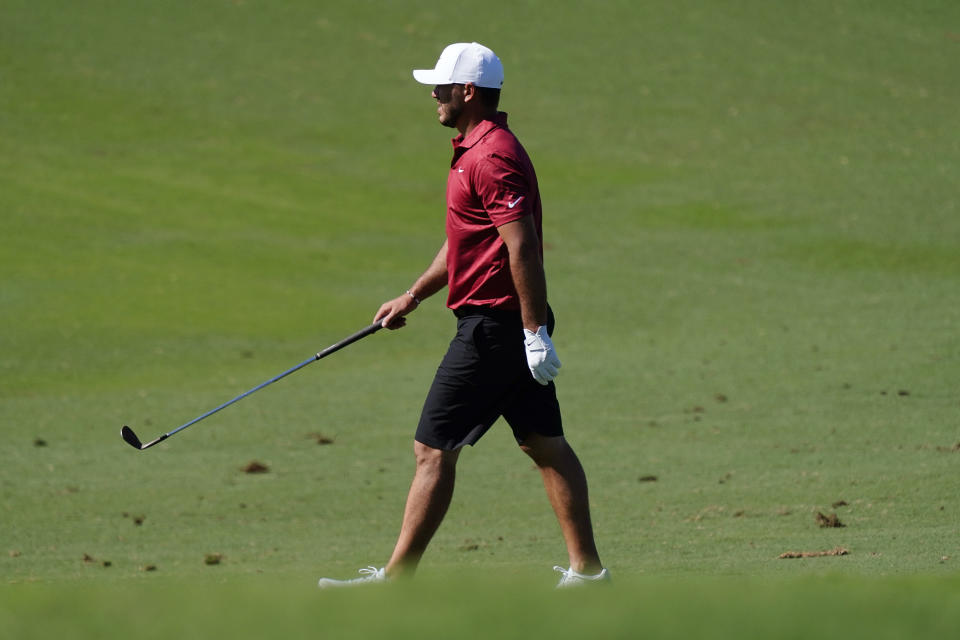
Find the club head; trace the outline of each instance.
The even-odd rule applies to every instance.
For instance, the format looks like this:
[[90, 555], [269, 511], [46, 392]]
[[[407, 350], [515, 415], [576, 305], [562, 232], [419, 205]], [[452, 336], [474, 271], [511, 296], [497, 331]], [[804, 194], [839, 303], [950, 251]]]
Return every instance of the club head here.
[[125, 441], [132, 446], [137, 449], [142, 449], [142, 443], [130, 427], [124, 425], [121, 431], [121, 435], [124, 441]]
[[168, 438], [171, 434], [170, 433], [164, 434], [153, 440], [144, 444], [140, 440], [133, 431], [132, 429], [125, 425], [122, 427], [121, 434], [122, 438], [130, 445], [139, 450], [144, 450], [157, 444]]

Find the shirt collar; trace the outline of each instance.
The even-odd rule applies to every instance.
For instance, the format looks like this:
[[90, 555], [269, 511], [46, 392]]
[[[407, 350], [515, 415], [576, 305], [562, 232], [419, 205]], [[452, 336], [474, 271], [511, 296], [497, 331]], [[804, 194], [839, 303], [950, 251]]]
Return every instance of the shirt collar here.
[[465, 136], [462, 134], [452, 139], [453, 149], [469, 149], [482, 139], [486, 135], [493, 130], [497, 128], [507, 128], [507, 122], [508, 114], [505, 112], [498, 112], [494, 117], [484, 120], [479, 123]]

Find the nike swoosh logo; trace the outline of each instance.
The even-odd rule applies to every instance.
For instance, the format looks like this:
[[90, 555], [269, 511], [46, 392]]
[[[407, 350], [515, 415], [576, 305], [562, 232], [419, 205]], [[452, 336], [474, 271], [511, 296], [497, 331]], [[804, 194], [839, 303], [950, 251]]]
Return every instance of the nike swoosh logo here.
[[523, 200], [525, 196], [521, 196], [512, 202], [508, 202], [507, 204], [508, 208], [512, 209], [513, 208]]

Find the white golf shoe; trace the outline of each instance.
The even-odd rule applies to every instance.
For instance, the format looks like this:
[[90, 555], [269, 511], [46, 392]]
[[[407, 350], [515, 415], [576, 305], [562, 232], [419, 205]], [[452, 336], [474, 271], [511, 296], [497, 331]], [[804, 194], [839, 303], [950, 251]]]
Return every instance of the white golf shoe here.
[[321, 578], [318, 583], [318, 587], [324, 588], [354, 586], [377, 583], [384, 583], [388, 581], [385, 572], [385, 568], [377, 568], [373, 566], [365, 568], [359, 569], [360, 577], [346, 580], [339, 580], [328, 578]]
[[554, 566], [554, 570], [561, 572], [562, 576], [556, 588], [563, 588], [580, 586], [592, 583], [608, 583], [612, 580], [609, 572], [605, 567], [599, 574], [593, 575], [587, 575], [576, 572], [571, 568], [565, 569], [559, 566]]

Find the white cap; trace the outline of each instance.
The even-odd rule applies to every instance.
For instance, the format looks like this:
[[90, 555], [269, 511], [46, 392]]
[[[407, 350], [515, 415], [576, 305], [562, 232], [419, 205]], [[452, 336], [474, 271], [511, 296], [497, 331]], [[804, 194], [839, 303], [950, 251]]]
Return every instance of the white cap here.
[[434, 69], [414, 70], [413, 75], [418, 82], [429, 85], [464, 84], [471, 83], [476, 86], [500, 89], [503, 83], [504, 75], [502, 63], [493, 51], [486, 47], [475, 43], [457, 43], [447, 46], [440, 56]]

